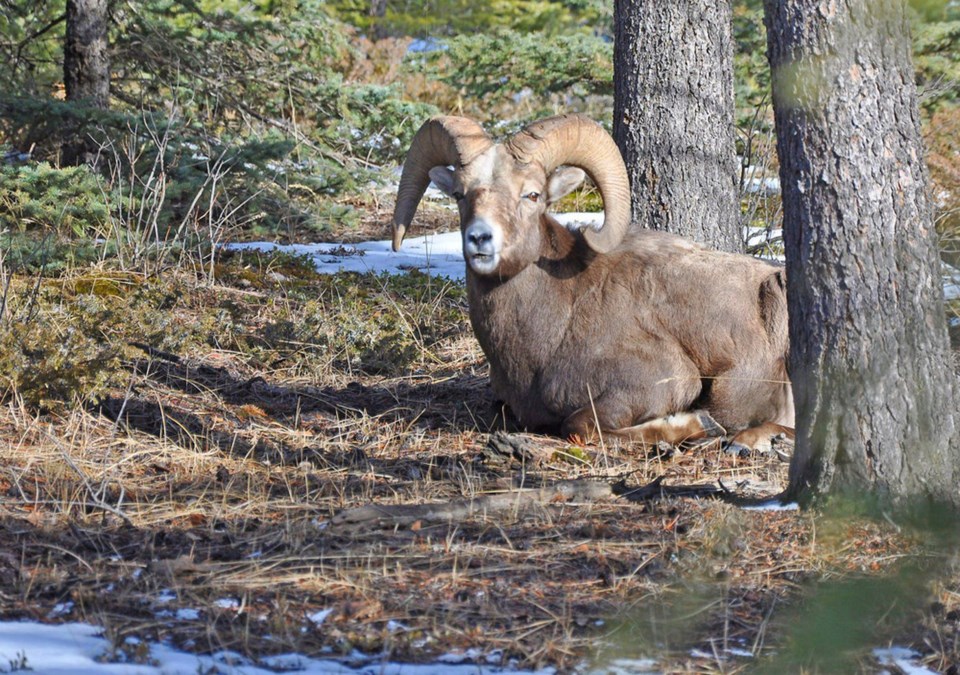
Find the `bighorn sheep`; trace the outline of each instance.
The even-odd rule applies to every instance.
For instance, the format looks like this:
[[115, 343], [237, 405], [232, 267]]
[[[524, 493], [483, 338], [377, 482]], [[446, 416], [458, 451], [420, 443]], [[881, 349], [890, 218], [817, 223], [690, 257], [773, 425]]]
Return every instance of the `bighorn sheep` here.
[[[604, 435], [653, 443], [739, 432], [733, 443], [752, 447], [793, 425], [793, 404], [786, 369], [788, 338], [783, 270], [749, 256], [711, 251], [681, 237], [631, 226], [628, 175], [615, 142], [598, 124], [580, 115], [556, 116], [533, 123], [503, 143], [494, 143], [475, 121], [446, 115], [428, 120], [415, 135], [402, 172], [393, 222], [393, 249], [398, 250], [430, 179], [459, 205], [471, 323], [490, 365], [492, 387], [522, 424], [530, 428], [557, 428], [563, 434], [592, 438], [598, 430]], [[586, 173], [593, 179], [605, 203], [603, 227], [570, 231], [545, 212], [547, 207], [581, 185]]]

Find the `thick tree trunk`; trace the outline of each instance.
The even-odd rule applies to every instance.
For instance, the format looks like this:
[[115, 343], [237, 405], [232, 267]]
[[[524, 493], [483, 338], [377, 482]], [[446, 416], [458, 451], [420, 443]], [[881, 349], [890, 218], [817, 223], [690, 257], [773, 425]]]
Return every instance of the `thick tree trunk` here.
[[369, 16], [379, 18], [385, 17], [387, 5], [387, 0], [371, 0], [370, 5]]
[[641, 226], [683, 234], [720, 250], [742, 250], [735, 145], [731, 6], [729, 0], [615, 0], [614, 90], [615, 94], [613, 132], [627, 165], [632, 187], [632, 208], [635, 219]]
[[819, 0], [766, 0], [766, 16], [783, 199], [791, 343], [790, 368], [797, 408], [797, 443], [791, 469], [791, 493], [802, 498], [833, 492], [874, 495], [889, 502], [921, 496], [958, 502], [954, 375], [945, 322], [943, 295], [920, 131], [908, 23], [900, 0], [852, 0], [842, 3], [824, 3]]
[[[66, 7], [66, 31], [64, 49], [64, 80], [67, 101], [79, 102], [89, 107], [104, 110], [109, 107], [109, 90], [110, 70], [107, 33], [108, 25], [108, 0], [68, 0]], [[64, 144], [61, 161], [65, 164], [76, 164], [87, 160], [92, 149], [88, 140], [84, 138], [75, 138]]]
[[369, 15], [373, 20], [371, 23], [371, 38], [375, 41], [387, 37], [386, 29], [384, 25], [383, 20], [386, 15], [387, 5], [387, 0], [371, 0], [370, 4]]

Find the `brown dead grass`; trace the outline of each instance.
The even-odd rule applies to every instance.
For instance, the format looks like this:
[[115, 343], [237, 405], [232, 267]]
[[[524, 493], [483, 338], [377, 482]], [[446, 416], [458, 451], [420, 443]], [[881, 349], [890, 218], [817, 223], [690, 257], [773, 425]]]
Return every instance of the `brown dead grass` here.
[[[502, 427], [489, 392], [483, 359], [469, 332], [461, 299], [438, 291], [415, 303], [394, 294], [396, 309], [413, 324], [443, 321], [443, 327], [420, 335], [417, 354], [394, 374], [372, 374], [348, 356], [324, 358], [316, 349], [257, 351], [186, 341], [180, 352], [127, 350], [122, 379], [95, 405], [76, 404], [57, 413], [36, 413], [8, 395], [0, 412], [0, 617], [83, 621], [103, 624], [119, 649], [126, 636], [165, 640], [196, 651], [232, 649], [254, 656], [292, 651], [310, 654], [387, 653], [391, 659], [425, 661], [444, 652], [474, 648], [526, 666], [552, 665], [566, 672], [611, 654], [657, 657], [664, 672], [736, 672], [752, 661], [725, 651], [733, 646], [761, 657], [778, 644], [768, 631], [771, 616], [811, 577], [884, 574], [916, 543], [885, 524], [855, 519], [825, 529], [812, 514], [795, 511], [745, 511], [720, 501], [669, 496], [637, 502], [621, 498], [589, 503], [552, 502], [532, 511], [442, 525], [340, 530], [324, 525], [339, 510], [367, 504], [417, 504], [473, 497], [528, 485], [583, 477], [640, 487], [662, 477], [666, 485], [719, 485], [743, 495], [773, 495], [784, 485], [788, 465], [775, 453], [744, 458], [727, 455], [718, 442], [660, 450], [606, 445], [583, 447], [536, 433], [511, 436], [524, 450], [511, 456], [488, 449], [489, 433]], [[258, 335], [282, 312], [295, 316], [308, 297], [329, 294], [329, 281], [289, 277], [258, 286], [242, 266], [225, 269], [217, 288], [187, 282], [174, 310], [180, 322], [198, 324], [229, 304], [238, 335]], [[687, 630], [664, 640], [623, 645], [624, 628], [684, 597], [693, 604]], [[945, 634], [946, 618], [919, 637], [944, 666], [957, 654], [956, 633]], [[945, 618], [957, 612], [956, 587], [937, 589]], [[199, 610], [199, 618], [178, 620], [171, 614], [188, 607]], [[333, 610], [318, 627], [306, 617], [323, 609]], [[236, 601], [235, 608], [217, 605], [225, 597]]]

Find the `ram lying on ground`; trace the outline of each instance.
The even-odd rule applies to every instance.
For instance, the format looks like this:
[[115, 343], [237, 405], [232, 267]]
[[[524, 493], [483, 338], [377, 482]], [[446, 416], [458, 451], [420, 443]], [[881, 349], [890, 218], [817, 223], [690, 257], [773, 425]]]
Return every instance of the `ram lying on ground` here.
[[[749, 256], [711, 251], [681, 237], [631, 226], [629, 184], [621, 155], [611, 137], [592, 120], [571, 114], [537, 121], [503, 143], [494, 143], [477, 123], [463, 117], [437, 117], [426, 122], [415, 136], [402, 172], [394, 218], [393, 250], [398, 250], [430, 179], [458, 202], [472, 326], [490, 364], [492, 388], [524, 426], [589, 439], [597, 435], [647, 442], [672, 442], [736, 432], [733, 445], [755, 447], [793, 426], [793, 403], [787, 374], [788, 330], [783, 269]], [[587, 173], [595, 182], [604, 202], [604, 222], [601, 228], [570, 231], [545, 212], [547, 207], [581, 185]]]

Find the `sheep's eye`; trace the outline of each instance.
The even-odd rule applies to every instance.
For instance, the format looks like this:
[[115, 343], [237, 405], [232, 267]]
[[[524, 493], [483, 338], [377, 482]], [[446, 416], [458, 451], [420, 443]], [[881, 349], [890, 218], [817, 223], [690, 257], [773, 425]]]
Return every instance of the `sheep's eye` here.
[[523, 196], [528, 199], [532, 202], [537, 203], [540, 197], [540, 193], [536, 192], [531, 192]]
[[461, 201], [465, 196], [462, 192], [456, 191], [455, 191], [450, 195], [457, 201]]

